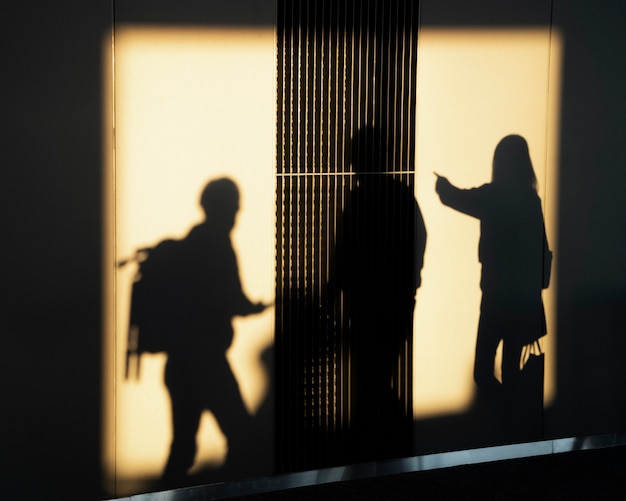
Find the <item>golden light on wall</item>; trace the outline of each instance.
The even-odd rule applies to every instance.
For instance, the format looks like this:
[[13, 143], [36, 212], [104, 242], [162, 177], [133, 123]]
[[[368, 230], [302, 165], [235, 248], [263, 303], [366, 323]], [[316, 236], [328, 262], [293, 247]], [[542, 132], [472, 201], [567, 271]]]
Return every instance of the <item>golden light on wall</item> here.
[[[116, 26], [114, 51], [110, 39], [105, 40], [103, 54], [105, 73], [105, 127], [107, 246], [105, 250], [106, 314], [104, 361], [104, 463], [109, 489], [119, 495], [142, 491], [144, 481], [158, 477], [164, 465], [171, 437], [168, 397], [163, 381], [164, 354], [143, 357], [140, 379], [124, 379], [130, 289], [136, 267], [116, 268], [117, 261], [132, 256], [137, 248], [153, 245], [165, 238], [180, 238], [203, 217], [197, 200], [206, 182], [225, 175], [235, 180], [241, 192], [241, 210], [232, 236], [245, 292], [254, 300], [271, 301], [274, 293], [276, 65], [274, 30], [237, 30]], [[559, 102], [562, 45], [558, 33], [540, 28], [512, 30], [423, 30], [419, 33], [416, 192], [429, 235], [414, 320], [414, 414], [417, 419], [465, 411], [473, 398], [472, 369], [480, 305], [479, 222], [443, 206], [436, 195], [434, 171], [449, 177], [459, 187], [475, 187], [490, 181], [493, 152], [500, 139], [513, 132], [527, 138], [539, 186], [550, 245], [555, 254], [552, 285], [544, 294], [547, 317], [545, 403], [549, 405], [555, 394], [556, 314], [558, 243], [556, 231], [557, 214]], [[262, 314], [235, 321], [236, 339], [228, 355], [249, 412], [256, 413], [269, 392], [269, 375], [259, 356], [273, 341], [274, 312], [271, 308]], [[200, 429], [201, 444], [195, 468], [223, 462], [227, 444], [208, 413]]]
[[[416, 193], [427, 226], [428, 236], [421, 287], [418, 292], [414, 326], [414, 413], [416, 418], [463, 412], [472, 402], [474, 385], [472, 373], [481, 294], [478, 255], [479, 221], [442, 206], [435, 192], [435, 172], [448, 177], [456, 185], [463, 188], [477, 187], [491, 181], [492, 159], [496, 145], [505, 135], [518, 134], [526, 138], [537, 177], [539, 194], [542, 201], [548, 240], [558, 262], [557, 217], [558, 145], [561, 61], [562, 48], [559, 34], [547, 27], [534, 29], [422, 29], [418, 44], [417, 182]], [[557, 341], [555, 303], [558, 284], [555, 261], [553, 265], [552, 285], [543, 295], [548, 326], [544, 344], [546, 356], [545, 392], [544, 404], [548, 405], [555, 396], [555, 354]]]
[[[232, 236], [244, 290], [252, 300], [272, 301], [274, 293], [275, 175], [275, 37], [273, 29], [247, 29], [166, 28], [129, 26], [116, 26], [113, 53], [110, 39], [105, 40], [105, 65], [108, 75], [103, 87], [114, 90], [104, 97], [108, 116], [107, 137], [115, 139], [108, 144], [107, 243], [105, 274], [108, 282], [106, 316], [110, 320], [105, 335], [104, 387], [105, 403], [104, 458], [107, 480], [119, 495], [141, 490], [141, 480], [159, 477], [165, 462], [171, 438], [169, 402], [163, 380], [164, 355], [142, 356], [140, 378], [124, 379], [130, 289], [136, 265], [115, 268], [118, 261], [132, 256], [136, 249], [153, 245], [165, 238], [181, 238], [203, 218], [198, 197], [208, 181], [226, 175], [237, 184], [241, 195], [240, 210]], [[249, 413], [256, 413], [270, 391], [268, 368], [261, 362], [261, 353], [273, 344], [274, 309], [269, 308], [262, 314], [235, 320], [235, 341], [227, 354]], [[200, 448], [194, 468], [222, 463], [226, 450], [225, 440], [209, 414], [203, 417]]]

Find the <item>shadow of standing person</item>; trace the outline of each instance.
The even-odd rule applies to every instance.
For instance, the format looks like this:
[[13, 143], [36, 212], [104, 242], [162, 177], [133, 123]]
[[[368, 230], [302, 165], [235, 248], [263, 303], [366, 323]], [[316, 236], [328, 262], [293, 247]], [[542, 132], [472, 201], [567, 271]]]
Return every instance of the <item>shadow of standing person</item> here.
[[356, 176], [339, 224], [334, 265], [344, 301], [344, 314], [349, 328], [350, 378], [350, 424], [352, 461], [363, 461], [411, 455], [412, 451], [412, 351], [413, 319], [416, 291], [419, 286], [426, 239], [426, 231], [419, 207], [413, 193], [413, 186], [387, 173], [388, 156], [381, 131], [371, 126], [359, 130], [352, 140], [351, 159]]
[[176, 295], [171, 295], [169, 309], [174, 321], [165, 372], [165, 383], [171, 400], [173, 437], [166, 466], [161, 479], [161, 487], [168, 488], [184, 485], [188, 471], [194, 462], [197, 449], [196, 436], [203, 411], [208, 410], [213, 413], [228, 442], [228, 454], [225, 466], [245, 456], [245, 437], [252, 424], [252, 419], [245, 407], [238, 385], [225, 355], [233, 339], [232, 317], [260, 313], [266, 308], [264, 304], [251, 302], [242, 291], [236, 256], [229, 237], [239, 208], [239, 195], [237, 187], [231, 179], [223, 178], [209, 182], [202, 193], [200, 202], [206, 216], [204, 221], [191, 229], [187, 236], [179, 242], [179, 258], [169, 271], [176, 276]]
[[[474, 378], [477, 388], [477, 405], [499, 409], [506, 440], [513, 441], [539, 439], [542, 433], [543, 366], [531, 369], [540, 371], [540, 378], [531, 383], [530, 370], [523, 366], [523, 348], [537, 343], [546, 333], [546, 325], [542, 294], [549, 269], [543, 269], [547, 256], [551, 256], [546, 239], [541, 203], [536, 187], [537, 183], [526, 140], [518, 135], [509, 135], [502, 139], [496, 147], [493, 161], [492, 182], [474, 189], [458, 189], [444, 177], [438, 176], [436, 190], [443, 204], [480, 220], [480, 237], [478, 255], [482, 268], [480, 285], [482, 297], [475, 355]], [[502, 340], [501, 382], [494, 376], [496, 351]], [[544, 357], [535, 357], [542, 362]]]

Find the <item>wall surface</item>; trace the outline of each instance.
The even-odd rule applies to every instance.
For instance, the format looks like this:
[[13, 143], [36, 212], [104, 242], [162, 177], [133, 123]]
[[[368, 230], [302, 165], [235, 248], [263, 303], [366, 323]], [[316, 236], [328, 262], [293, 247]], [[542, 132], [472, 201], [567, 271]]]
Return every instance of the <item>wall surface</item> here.
[[67, 1], [61, 5], [12, 5], [7, 11], [7, 26], [2, 35], [2, 53], [5, 69], [2, 85], [4, 101], [2, 150], [5, 161], [1, 176], [3, 216], [2, 331], [4, 362], [2, 366], [2, 470], [0, 488], [5, 499], [33, 499], [44, 495], [94, 499], [100, 495], [99, 464], [101, 356], [102, 142], [102, 79], [100, 53], [102, 38], [111, 28], [110, 2]]
[[[102, 350], [103, 148], [103, 96], [102, 41], [111, 31], [113, 15], [110, 2], [68, 2], [34, 7], [15, 3], [6, 9], [2, 49], [5, 72], [2, 84], [5, 105], [2, 150], [5, 165], [2, 171], [3, 240], [2, 309], [2, 432], [0, 494], [7, 499], [50, 497], [97, 499], [112, 495], [101, 489]], [[545, 413], [544, 436], [550, 438], [623, 431], [626, 407], [623, 391], [626, 377], [621, 355], [626, 342], [623, 312], [626, 295], [626, 269], [623, 260], [626, 201], [621, 193], [625, 178], [626, 151], [621, 144], [626, 129], [625, 64], [620, 56], [626, 48], [622, 25], [626, 15], [626, 5], [612, 1], [571, 0], [508, 2], [482, 0], [478, 2], [422, 2], [432, 27], [537, 26], [530, 7], [548, 7], [553, 24], [563, 37], [562, 89], [559, 142], [558, 237], [559, 241], [557, 325], [559, 336], [556, 371], [557, 395]], [[143, 5], [135, 20], [147, 12], [159, 23], [168, 11], [167, 1]], [[192, 2], [178, 2], [183, 13], [172, 19], [193, 22], [198, 12]], [[442, 418], [428, 424], [443, 434], [449, 422]], [[251, 22], [248, 12], [266, 12], [266, 4], [258, 11], [244, 9], [246, 24]]]

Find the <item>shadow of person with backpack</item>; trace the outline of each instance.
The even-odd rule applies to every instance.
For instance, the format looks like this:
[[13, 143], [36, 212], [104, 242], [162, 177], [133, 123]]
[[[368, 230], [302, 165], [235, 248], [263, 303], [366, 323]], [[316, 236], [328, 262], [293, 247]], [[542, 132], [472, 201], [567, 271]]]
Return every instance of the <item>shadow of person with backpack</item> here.
[[208, 410], [213, 413], [228, 442], [227, 466], [238, 457], [245, 457], [245, 433], [252, 425], [252, 417], [248, 414], [240, 393], [239, 387], [225, 355], [233, 339], [232, 317], [261, 313], [266, 307], [265, 303], [252, 303], [242, 291], [237, 262], [230, 237], [239, 207], [239, 195], [237, 187], [231, 179], [223, 178], [209, 182], [202, 193], [200, 202], [206, 216], [205, 220], [191, 229], [184, 239], [171, 243], [170, 259], [161, 261], [159, 274], [168, 277], [167, 302], [161, 302], [161, 308], [168, 311], [154, 312], [157, 317], [170, 319], [161, 326], [167, 339], [167, 361], [165, 371], [165, 382], [171, 401], [173, 437], [166, 466], [161, 479], [161, 487], [168, 488], [185, 485], [189, 468], [193, 465], [197, 449], [196, 437], [203, 411]]

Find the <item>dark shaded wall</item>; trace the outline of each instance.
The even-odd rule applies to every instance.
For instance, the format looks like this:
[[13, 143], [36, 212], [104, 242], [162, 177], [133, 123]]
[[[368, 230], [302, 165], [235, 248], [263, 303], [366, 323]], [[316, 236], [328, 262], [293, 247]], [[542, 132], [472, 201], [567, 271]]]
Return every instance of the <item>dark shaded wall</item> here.
[[2, 371], [0, 497], [7, 499], [34, 499], [45, 493], [50, 497], [94, 499], [99, 493], [101, 294], [101, 251], [102, 87], [100, 51], [103, 37], [111, 25], [111, 3], [70, 1], [59, 4], [10, 4], [5, 12], [1, 46], [3, 66], [2, 89], [3, 114], [1, 189], [3, 258], [1, 286]]
[[[2, 200], [3, 267], [1, 285], [2, 369], [0, 497], [7, 499], [61, 498], [94, 499], [105, 497], [100, 491], [100, 437], [102, 185], [101, 41], [111, 24], [111, 2], [67, 0], [59, 4], [11, 4], [5, 8], [2, 49], [3, 73]], [[623, 431], [626, 414], [624, 354], [626, 267], [624, 263], [626, 200], [621, 194], [626, 175], [626, 155], [624, 147], [626, 100], [623, 90], [626, 71], [624, 59], [626, 4], [608, 0], [556, 0], [553, 5], [553, 22], [563, 30], [565, 46], [560, 152], [561, 165], [560, 210], [558, 399], [547, 412], [546, 437], [552, 437]], [[496, 9], [507, 17], [523, 16], [531, 2], [480, 1], [471, 4], [464, 2], [441, 13], [443, 24], [479, 24], [477, 14]]]
[[561, 175], [559, 213], [560, 263], [558, 324], [559, 328], [558, 378], [559, 396], [546, 421], [546, 433], [551, 436], [563, 436], [624, 431], [626, 420], [626, 369], [620, 355], [626, 348], [625, 332], [626, 272], [624, 253], [626, 242], [626, 200], [622, 192], [626, 177], [626, 151], [622, 143], [626, 126], [626, 97], [623, 90], [626, 77], [626, 63], [621, 55], [626, 48], [623, 26], [626, 21], [626, 4], [608, 1], [592, 2], [561, 0], [554, 5], [554, 23], [562, 29], [565, 42], [560, 152]]

